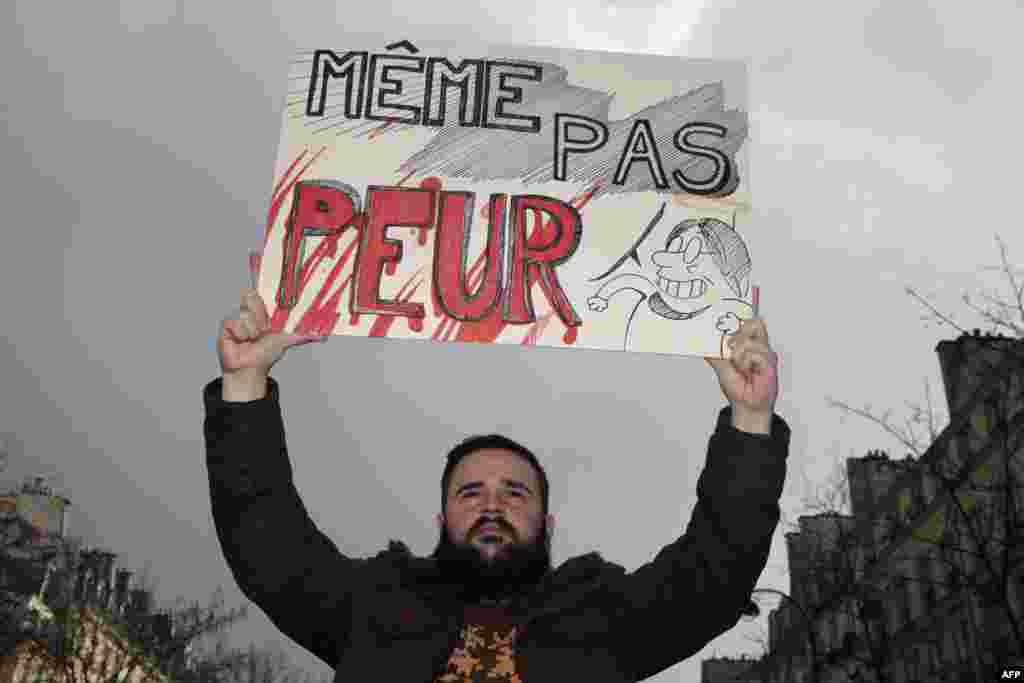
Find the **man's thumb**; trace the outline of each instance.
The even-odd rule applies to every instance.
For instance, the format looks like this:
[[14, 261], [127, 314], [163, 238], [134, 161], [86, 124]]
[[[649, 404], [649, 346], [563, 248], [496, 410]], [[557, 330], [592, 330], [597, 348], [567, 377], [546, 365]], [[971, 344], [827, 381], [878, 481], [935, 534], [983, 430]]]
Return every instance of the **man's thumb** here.
[[284, 335], [286, 344], [285, 348], [316, 342], [325, 341], [329, 338], [329, 335], [324, 335], [316, 333], [288, 333]]
[[713, 357], [705, 357], [705, 359], [710, 366], [717, 371], [721, 371], [723, 368], [723, 364], [728, 362], [727, 360], [719, 358]]
[[308, 333], [297, 333], [278, 332], [268, 335], [266, 339], [268, 350], [275, 361], [281, 357], [285, 351], [292, 347], [306, 344], [323, 339], [323, 335]]

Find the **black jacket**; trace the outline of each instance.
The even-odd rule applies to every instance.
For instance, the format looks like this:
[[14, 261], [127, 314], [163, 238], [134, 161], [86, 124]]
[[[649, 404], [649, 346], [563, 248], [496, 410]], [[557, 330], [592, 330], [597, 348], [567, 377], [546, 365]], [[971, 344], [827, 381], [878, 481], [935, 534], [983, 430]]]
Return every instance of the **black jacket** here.
[[[413, 556], [403, 544], [395, 542], [372, 558], [347, 558], [311, 521], [293, 484], [276, 381], [270, 379], [267, 397], [246, 404], [222, 401], [220, 378], [204, 387], [206, 449], [213, 518], [227, 562], [243, 593], [261, 608], [282, 632], [336, 669], [335, 681], [386, 681], [390, 683], [429, 683], [443, 670], [462, 626], [463, 609], [437, 572], [432, 559]], [[721, 411], [697, 488], [698, 500], [685, 533], [633, 573], [592, 553], [571, 559], [548, 574], [535, 591], [512, 604], [520, 628], [515, 644], [517, 670], [525, 683], [550, 683], [568, 680], [607, 683], [643, 680], [688, 658], [736, 623], [765, 565], [779, 516], [778, 501], [784, 482], [790, 432], [785, 422], [775, 414], [770, 436], [747, 434], [732, 428], [729, 406]]]

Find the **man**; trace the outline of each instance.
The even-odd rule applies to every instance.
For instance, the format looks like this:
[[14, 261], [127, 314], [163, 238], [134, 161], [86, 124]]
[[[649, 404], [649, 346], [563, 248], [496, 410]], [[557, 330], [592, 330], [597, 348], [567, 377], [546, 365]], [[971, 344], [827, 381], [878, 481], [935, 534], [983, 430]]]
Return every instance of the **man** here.
[[429, 558], [417, 558], [397, 541], [371, 559], [347, 558], [312, 524], [294, 486], [279, 403], [279, 387], [268, 373], [289, 347], [324, 338], [271, 332], [267, 310], [256, 290], [245, 291], [239, 314], [223, 323], [217, 345], [223, 375], [204, 387], [205, 433], [213, 517], [225, 557], [241, 589], [286, 634], [336, 669], [335, 681], [382, 681], [390, 683], [558, 683], [568, 680], [608, 683], [643, 680], [684, 660], [736, 623], [766, 562], [779, 511], [789, 439], [789, 426], [773, 412], [778, 393], [777, 362], [762, 320], [746, 321], [730, 340], [732, 360], [709, 359], [729, 404], [720, 413], [697, 488], [698, 500], [685, 533], [631, 574], [593, 552], [551, 568], [550, 543], [555, 521], [548, 511], [548, 481], [534, 453], [501, 435], [473, 437], [452, 449], [443, 475], [438, 547]]

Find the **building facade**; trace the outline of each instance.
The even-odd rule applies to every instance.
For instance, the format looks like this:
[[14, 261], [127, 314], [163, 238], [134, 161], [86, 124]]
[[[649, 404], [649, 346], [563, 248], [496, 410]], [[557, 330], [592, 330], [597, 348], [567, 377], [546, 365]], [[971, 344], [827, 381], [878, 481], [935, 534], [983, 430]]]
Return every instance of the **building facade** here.
[[786, 599], [769, 616], [769, 653], [746, 673], [744, 680], [824, 683], [835, 681], [988, 681], [995, 667], [1024, 659], [1024, 380], [1024, 341], [982, 335], [976, 333], [937, 345], [951, 421], [920, 458], [892, 459], [880, 451], [846, 461], [850, 514], [836, 512], [800, 517], [799, 529], [786, 535], [791, 587]]

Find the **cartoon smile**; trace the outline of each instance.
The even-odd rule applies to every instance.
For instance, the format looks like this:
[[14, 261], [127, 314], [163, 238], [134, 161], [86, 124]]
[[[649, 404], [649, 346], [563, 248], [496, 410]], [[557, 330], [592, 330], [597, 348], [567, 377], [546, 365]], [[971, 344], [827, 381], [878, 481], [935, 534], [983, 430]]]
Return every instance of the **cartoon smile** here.
[[692, 299], [704, 296], [707, 290], [707, 283], [701, 278], [696, 278], [691, 280], [683, 281], [672, 280], [659, 275], [657, 279], [657, 288], [662, 292], [667, 295], [677, 299]]

